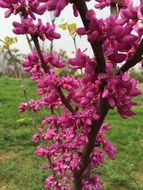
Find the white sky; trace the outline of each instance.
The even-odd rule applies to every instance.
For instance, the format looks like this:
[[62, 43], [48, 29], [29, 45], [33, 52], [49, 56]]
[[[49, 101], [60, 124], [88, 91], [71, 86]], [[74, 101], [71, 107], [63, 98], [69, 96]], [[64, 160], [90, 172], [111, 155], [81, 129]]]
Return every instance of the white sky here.
[[[19, 17], [17, 16], [13, 16], [13, 15], [6, 19], [4, 19], [4, 12], [7, 10], [5, 9], [0, 8], [0, 19], [1, 17], [0, 26], [0, 39], [4, 39], [5, 36], [15, 37], [16, 36], [12, 31], [13, 28], [12, 23], [14, 21], [19, 21]], [[71, 55], [71, 52], [74, 51], [74, 45], [72, 40], [68, 33], [64, 31], [60, 30], [59, 30], [62, 36], [61, 39], [57, 40], [54, 41], [54, 48], [58, 50], [58, 49], [62, 49], [66, 50], [69, 55]], [[73, 17], [73, 12], [71, 6], [67, 6], [62, 13], [57, 22], [58, 24], [66, 22], [71, 23], [75, 22], [77, 25], [81, 27], [82, 25], [81, 21], [79, 17], [77, 18]], [[28, 46], [27, 43], [25, 36], [21, 35], [19, 35], [18, 38], [18, 42], [15, 46], [21, 50], [21, 52], [26, 53], [27, 53], [30, 51]], [[87, 42], [86, 38], [81, 38], [83, 39], [77, 39], [77, 46], [83, 50], [87, 48], [88, 48], [88, 53], [91, 54], [92, 54], [92, 50], [91, 49], [88, 42]], [[100, 17], [104, 18], [108, 16], [109, 15], [109, 11], [107, 8], [106, 10], [97, 12], [97, 16]], [[91, 1], [93, 2], [87, 4], [89, 8], [93, 8], [95, 1]], [[46, 23], [48, 16], [48, 14], [43, 17], [43, 19]], [[45, 43], [48, 48], [48, 46], [49, 42], [47, 40]], [[134, 0], [134, 3], [137, 4], [139, 0]]]
[[[0, 19], [1, 17], [0, 26], [0, 39], [4, 39], [5, 36], [15, 37], [16, 36], [12, 31], [13, 28], [12, 23], [14, 21], [19, 21], [19, 17], [14, 15], [13, 15], [6, 19], [4, 18], [4, 14], [6, 10], [7, 9], [4, 9], [0, 8]], [[54, 48], [58, 50], [58, 49], [62, 49], [66, 50], [69, 55], [74, 51], [74, 45], [72, 40], [68, 33], [59, 29], [58, 29], [61, 35], [62, 35], [61, 39], [57, 40], [54, 41]], [[61, 15], [58, 19], [57, 22], [58, 24], [66, 22], [71, 23], [75, 22], [77, 25], [81, 27], [82, 25], [80, 18], [80, 17], [77, 18], [73, 17], [73, 13], [72, 8], [71, 6], [67, 6], [64, 10]], [[14, 46], [20, 49], [22, 53], [27, 53], [29, 52], [29, 48], [27, 44], [27, 42], [25, 36], [21, 35], [20, 35], [16, 37], [18, 38], [18, 42]], [[87, 48], [89, 53], [92, 54], [92, 51], [86, 39], [86, 38], [79, 39], [77, 36], [77, 46], [83, 50]], [[108, 11], [104, 11], [104, 15], [103, 12], [99, 12], [101, 13], [97, 16], [104, 17], [102, 16], [106, 17], [108, 13]], [[48, 12], [43, 18], [43, 19], [46, 23], [48, 16]], [[47, 41], [46, 40], [45, 45], [48, 47], [49, 42]], [[91, 4], [88, 3], [90, 9], [92, 7], [93, 3]], [[1, 45], [3, 44], [0, 44]]]

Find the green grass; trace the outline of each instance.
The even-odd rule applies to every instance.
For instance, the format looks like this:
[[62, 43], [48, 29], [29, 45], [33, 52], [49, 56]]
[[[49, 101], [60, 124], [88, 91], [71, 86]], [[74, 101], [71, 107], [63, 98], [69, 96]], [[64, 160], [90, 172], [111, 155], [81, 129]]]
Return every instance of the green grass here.
[[[45, 178], [48, 174], [42, 168], [44, 162], [42, 159], [38, 159], [34, 154], [36, 147], [34, 143], [32, 143], [32, 126], [31, 128], [32, 123], [28, 113], [20, 114], [18, 112], [18, 106], [20, 102], [26, 101], [21, 87], [21, 83], [19, 80], [6, 77], [1, 77], [0, 80], [0, 190], [43, 190], [43, 183]], [[100, 175], [105, 183], [104, 188], [106, 190], [137, 190], [137, 183], [141, 190], [143, 189], [143, 119], [143, 94], [141, 96], [137, 98], [138, 106], [134, 110], [136, 111], [137, 115], [133, 117], [126, 120], [122, 120], [115, 110], [111, 110], [106, 120], [111, 126], [112, 126], [113, 130], [108, 132], [108, 135], [112, 142], [116, 145], [117, 149], [117, 154], [115, 162], [107, 159], [106, 164], [97, 171], [102, 174]], [[34, 83], [29, 80], [24, 80], [23, 83], [24, 86], [28, 92], [28, 98], [36, 98], [35, 91], [36, 89]], [[43, 113], [33, 115], [35, 122], [39, 123], [41, 119], [46, 115], [47, 111], [45, 109]], [[141, 88], [143, 89], [143, 84]]]
[[[6, 77], [0, 77], [0, 88], [1, 86], [0, 95], [0, 190], [38, 190], [43, 189], [43, 183], [46, 176], [46, 172], [42, 169], [42, 165], [43, 161], [40, 159], [38, 159], [34, 153], [36, 148], [34, 143], [32, 143], [32, 130], [31, 126], [32, 124], [28, 113], [22, 114], [18, 114], [18, 106], [20, 102], [26, 101], [24, 96], [23, 89], [20, 87], [22, 83], [18, 80]], [[29, 93], [28, 94], [28, 98], [36, 98], [35, 93], [35, 85], [29, 80], [24, 80], [24, 85]], [[35, 117], [38, 123], [42, 116], [41, 114], [38, 119], [36, 114]], [[23, 119], [23, 122], [18, 121], [19, 119]]]

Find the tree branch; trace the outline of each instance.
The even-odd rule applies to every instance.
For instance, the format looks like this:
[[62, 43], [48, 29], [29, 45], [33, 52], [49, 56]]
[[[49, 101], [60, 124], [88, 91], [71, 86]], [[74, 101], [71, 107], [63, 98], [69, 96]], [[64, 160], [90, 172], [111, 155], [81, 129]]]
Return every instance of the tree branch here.
[[90, 157], [91, 153], [95, 146], [95, 141], [100, 128], [109, 110], [109, 105], [106, 99], [101, 99], [101, 101], [97, 111], [97, 113], [100, 117], [101, 118], [97, 121], [98, 120], [93, 121], [92, 125], [90, 126], [91, 130], [88, 136], [88, 142], [85, 147], [81, 157], [80, 165], [80, 169], [79, 170], [75, 169], [74, 174], [74, 186], [75, 190], [82, 190], [82, 176], [84, 172], [87, 168], [89, 164], [90, 160]]
[[[88, 142], [85, 147], [82, 154], [80, 162], [80, 168], [79, 170], [75, 169], [74, 174], [74, 189], [77, 190], [82, 190], [82, 177], [84, 172], [87, 168], [89, 164], [90, 160], [90, 156], [92, 151], [95, 146], [95, 141], [100, 128], [108, 112], [109, 108], [109, 107], [108, 103], [106, 99], [101, 98], [97, 109], [97, 113], [100, 117], [98, 121], [94, 120], [91, 126], [88, 126], [92, 129], [91, 130], [88, 136]], [[105, 61], [103, 53], [102, 45], [101, 41], [97, 40], [92, 43], [90, 43], [91, 46], [93, 51], [96, 58], [97, 64], [97, 73], [105, 72]], [[89, 20], [87, 20], [86, 15], [86, 14], [88, 10], [86, 4], [84, 0], [71, 0], [70, 2], [74, 4], [79, 12], [80, 15], [84, 26], [86, 30], [89, 30]]]
[[[45, 73], [50, 73], [49, 67], [47, 65], [44, 59], [42, 52], [40, 48], [39, 42], [37, 37], [33, 36], [31, 36], [36, 48], [41, 61], [42, 68], [44, 69]], [[62, 102], [68, 110], [74, 114], [75, 112], [75, 111], [66, 98], [61, 88], [59, 87], [55, 88], [57, 89], [57, 91], [59, 94]]]
[[44, 59], [42, 52], [40, 48], [39, 42], [37, 36], [35, 36], [31, 35], [31, 37], [37, 50], [37, 52], [41, 61], [42, 68], [44, 69], [45, 73], [50, 73], [49, 67], [47, 65]]
[[[80, 168], [79, 170], [75, 169], [74, 174], [74, 180], [75, 190], [82, 190], [82, 176], [84, 172], [87, 168], [89, 164], [90, 160], [90, 156], [92, 151], [95, 146], [95, 141], [101, 126], [110, 108], [110, 107], [106, 99], [101, 98], [99, 105], [97, 109], [97, 113], [100, 117], [101, 118], [97, 121], [93, 121], [92, 125], [90, 126], [91, 128], [91, 130], [88, 136], [88, 142], [84, 149], [83, 153], [81, 157]], [[123, 72], [125, 72], [132, 67], [138, 63], [141, 59], [141, 57], [143, 53], [143, 40], [142, 40], [137, 49], [133, 57], [123, 65], [120, 69], [116, 74], [118, 74], [122, 71]]]
[[[101, 98], [100, 103], [99, 101], [99, 106], [97, 109], [97, 113], [100, 117], [101, 118], [97, 121], [93, 121], [92, 125], [90, 126], [91, 128], [91, 130], [88, 136], [88, 142], [84, 149], [83, 153], [81, 157], [80, 168], [79, 170], [75, 169], [74, 174], [74, 180], [75, 190], [82, 190], [82, 176], [84, 172], [87, 168], [89, 164], [90, 160], [90, 156], [92, 151], [95, 146], [95, 141], [101, 126], [110, 108], [110, 107], [106, 99]], [[125, 72], [132, 67], [138, 63], [141, 59], [143, 52], [143, 40], [142, 40], [139, 45], [133, 57], [123, 65], [120, 69], [116, 74], [118, 74], [121, 72]]]
[[62, 102], [69, 111], [74, 114], [75, 112], [75, 111], [68, 101], [67, 100], [61, 88], [59, 87], [57, 87], [57, 90], [59, 94], [62, 101]]
[[[97, 65], [97, 72], [100, 73], [104, 72], [105, 70], [105, 61], [103, 53], [102, 45], [101, 41], [97, 40], [91, 43], [90, 44], [94, 53], [95, 57], [96, 57]], [[88, 10], [86, 5], [85, 0], [70, 0], [70, 2], [74, 4], [79, 12], [81, 18], [84, 26], [86, 30], [89, 30], [89, 20], [87, 20], [86, 15], [86, 14]]]

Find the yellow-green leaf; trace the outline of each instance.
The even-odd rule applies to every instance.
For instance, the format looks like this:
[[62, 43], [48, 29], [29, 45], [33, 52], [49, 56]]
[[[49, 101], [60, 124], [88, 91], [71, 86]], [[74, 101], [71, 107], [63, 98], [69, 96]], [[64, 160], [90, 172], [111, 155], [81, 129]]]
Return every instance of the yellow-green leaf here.
[[67, 30], [67, 23], [64, 23], [57, 26], [63, 30]]
[[76, 23], [70, 23], [72, 24], [67, 24], [69, 33], [72, 35], [74, 35], [76, 32], [77, 26], [76, 28]]
[[55, 71], [57, 75], [60, 75], [61, 73], [61, 69], [57, 68]]
[[4, 40], [6, 44], [8, 47], [16, 42], [17, 42], [17, 38], [14, 38], [6, 36]]

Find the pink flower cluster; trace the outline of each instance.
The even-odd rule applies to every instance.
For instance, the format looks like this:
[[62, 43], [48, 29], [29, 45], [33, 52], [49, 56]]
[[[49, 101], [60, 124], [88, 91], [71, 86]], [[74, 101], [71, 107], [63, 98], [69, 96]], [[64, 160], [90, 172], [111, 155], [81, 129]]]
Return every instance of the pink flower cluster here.
[[86, 180], [84, 180], [83, 185], [83, 190], [89, 190], [87, 189], [97, 190], [101, 190], [102, 188], [102, 182], [100, 180], [99, 176], [96, 174], [93, 175], [89, 178]]
[[45, 60], [49, 66], [52, 66], [58, 68], [64, 68], [65, 66], [63, 62], [60, 58], [60, 56], [55, 53], [50, 53], [52, 54], [45, 54], [44, 56]]
[[39, 15], [41, 15], [46, 11], [47, 7], [46, 3], [42, 4], [40, 3], [44, 1], [32, 0], [0, 0], [0, 7], [8, 9], [5, 13], [5, 17], [9, 17], [12, 14], [16, 15], [16, 14], [20, 13], [24, 18], [28, 18], [26, 17], [30, 16], [34, 19], [36, 18], [35, 15], [35, 13]]
[[100, 9], [102, 9], [109, 6], [113, 3], [121, 9], [122, 8], [127, 8], [127, 7], [130, 2], [130, 0], [117, 0], [119, 1], [115, 0], [95, 0], [99, 3], [95, 5], [95, 8]]
[[[136, 87], [136, 83], [134, 80], [130, 80], [127, 74], [122, 74], [115, 76], [113, 74], [113, 66], [110, 60], [107, 63], [106, 73], [99, 73], [98, 78], [93, 69], [96, 64], [95, 60], [88, 57], [85, 53], [78, 50], [75, 58], [69, 59], [69, 63], [79, 68], [84, 68], [85, 75], [80, 78], [75, 78], [72, 76], [60, 77], [55, 74], [54, 67], [62, 68], [64, 66], [57, 55], [53, 54], [44, 54], [44, 58], [48, 67], [53, 67], [49, 73], [44, 73], [41, 63], [36, 51], [33, 52], [28, 55], [23, 63], [25, 70], [30, 72], [33, 74], [33, 68], [37, 65], [39, 66], [41, 75], [35, 79], [38, 88], [37, 93], [42, 96], [35, 104], [37, 108], [43, 106], [50, 108], [54, 108], [58, 113], [55, 115], [48, 115], [42, 122], [43, 125], [48, 127], [39, 128], [33, 137], [33, 142], [46, 142], [48, 146], [38, 146], [36, 152], [37, 156], [53, 160], [52, 163], [47, 163], [45, 168], [53, 170], [54, 173], [45, 180], [45, 188], [51, 188], [56, 190], [63, 189], [67, 190], [68, 189], [73, 190], [72, 186], [67, 185], [74, 181], [73, 171], [76, 169], [80, 169], [80, 159], [84, 148], [88, 141], [88, 135], [93, 121], [97, 121], [100, 118], [96, 112], [96, 107], [98, 104], [100, 97], [107, 98], [111, 107], [116, 107], [123, 118], [126, 118], [134, 113], [130, 110], [134, 104], [131, 99], [140, 93]], [[103, 124], [96, 139], [94, 148], [92, 151], [90, 158], [90, 167], [93, 169], [98, 167], [104, 163], [106, 155], [113, 160], [115, 159], [116, 149], [114, 145], [105, 137], [105, 132], [111, 128], [107, 125]], [[83, 189], [90, 190], [88, 189], [102, 190], [102, 183], [97, 174], [94, 175], [86, 171], [83, 176]], [[61, 98], [56, 88], [59, 87], [65, 91], [67, 100], [74, 105], [76, 105], [76, 111], [74, 114], [70, 112], [63, 106]], [[29, 108], [28, 104], [22, 103], [19, 109], [22, 112]], [[103, 93], [99, 90], [103, 79], [107, 83], [104, 88]], [[77, 66], [82, 64], [82, 67]]]
[[54, 0], [47, 0], [49, 1], [45, 0], [39, 0], [42, 2], [46, 2], [47, 4], [47, 10], [50, 11], [55, 11], [56, 16], [59, 16], [62, 10], [68, 5], [69, 1], [70, 0], [58, 0], [60, 1]]
[[31, 100], [26, 103], [21, 103], [19, 106], [19, 112], [23, 112], [27, 109], [29, 109], [35, 112], [39, 112], [40, 110], [41, 105], [39, 100], [35, 101], [36, 100]]
[[[43, 76], [44, 72], [43, 68], [42, 67], [40, 59], [37, 53], [37, 51], [34, 51], [30, 53], [24, 58], [26, 59], [24, 59], [22, 64], [25, 72], [30, 72], [32, 76], [32, 79], [35, 80], [39, 79]], [[65, 66], [62, 61], [60, 57], [60, 56], [55, 53], [50, 54], [46, 53], [42, 56], [44, 56], [44, 59], [46, 63], [47, 67], [51, 67], [62, 68]]]
[[[90, 131], [89, 125], [87, 125], [91, 123], [89, 121], [93, 119], [93, 116], [88, 114], [88, 110], [83, 110], [83, 112], [78, 113], [74, 116], [68, 112], [61, 116], [56, 116], [52, 115], [48, 117], [43, 120], [43, 124], [49, 126], [46, 132], [43, 127], [43, 131], [38, 132], [34, 135], [33, 140], [37, 142], [44, 140], [48, 142], [48, 146], [44, 147], [40, 146], [37, 149], [36, 154], [40, 157], [48, 157], [52, 158], [53, 162], [52, 167], [56, 176], [49, 176], [45, 183], [45, 188], [53, 188], [58, 189], [58, 185], [61, 184], [61, 189], [68, 189], [66, 186], [69, 179], [74, 181], [73, 172], [75, 168], [80, 169], [80, 157], [82, 154], [83, 149], [86, 143], [88, 142], [87, 135]], [[103, 125], [100, 130], [99, 134], [95, 143], [95, 147], [92, 152], [91, 156], [90, 165], [92, 169], [98, 167], [104, 163], [105, 156], [108, 155], [111, 159], [115, 159], [115, 155], [116, 151], [115, 147], [106, 139], [105, 135], [105, 131], [111, 128], [107, 125]], [[83, 189], [88, 189], [92, 188], [98, 190], [96, 189], [102, 190], [102, 184], [98, 176], [99, 175], [93, 175], [87, 172], [85, 172], [83, 180]], [[51, 164], [47, 164], [45, 168], [51, 168]], [[94, 120], [99, 118], [96, 114]], [[54, 142], [56, 143], [50, 143], [50, 141]], [[74, 188], [69, 188], [71, 190]], [[85, 123], [85, 126], [82, 124]], [[65, 181], [64, 183], [63, 178]]]
[[68, 60], [70, 65], [71, 65], [71, 68], [74, 69], [81, 69], [86, 68], [84, 67], [88, 64], [89, 60], [88, 62], [89, 57], [85, 54], [84, 53], [83, 51], [82, 53], [80, 49], [77, 49], [76, 53], [75, 58], [71, 58]]
[[[131, 51], [136, 48], [139, 41], [141, 40], [142, 31], [138, 23], [138, 20], [140, 20], [139, 8], [140, 7], [135, 7], [131, 4], [129, 4], [126, 8], [122, 9], [121, 10], [119, 16], [114, 16], [112, 15], [104, 19], [99, 19], [97, 18], [94, 10], [88, 10], [86, 16], [87, 20], [89, 20], [89, 28], [87, 31], [86, 29], [81, 27], [77, 29], [77, 33], [80, 35], [86, 35], [88, 36], [88, 40], [92, 43], [98, 39], [98, 40], [102, 41], [103, 45], [104, 54], [107, 59], [111, 60], [112, 63], [120, 63], [124, 61], [125, 60], [130, 58], [130, 56], [127, 56], [129, 51]], [[139, 36], [137, 33], [141, 33]], [[110, 1], [107, 2], [110, 4]]]
[[81, 87], [79, 91], [77, 91], [75, 95], [75, 99], [76, 103], [84, 107], [88, 107], [90, 105], [96, 105], [98, 101], [99, 95], [99, 91], [100, 81], [98, 80], [96, 80], [90, 76], [88, 76], [84, 77], [79, 83]]
[[74, 58], [70, 58], [69, 57], [68, 62], [70, 65], [71, 69], [75, 70], [79, 69], [83, 70], [84, 69], [86, 74], [90, 76], [90, 74], [93, 78], [93, 76], [95, 77], [94, 67], [95, 69], [96, 67], [96, 62], [94, 57], [92, 58], [91, 58], [85, 54], [85, 51], [87, 50], [81, 51], [81, 49], [77, 49], [76, 53]]
[[137, 96], [140, 95], [141, 92], [140, 91], [137, 87], [137, 83], [134, 79], [130, 79], [128, 74], [121, 74], [118, 76], [113, 76], [112, 78], [108, 79], [108, 82], [106, 86], [102, 95], [103, 98], [107, 98], [111, 107], [114, 108], [115, 106], [118, 110], [118, 111], [123, 118], [126, 118], [130, 116], [134, 115], [134, 113], [135, 112], [131, 111], [132, 106], [136, 105], [137, 104], [133, 102], [132, 99]]
[[42, 40], [48, 39], [48, 40], [52, 41], [54, 39], [58, 39], [60, 38], [60, 34], [55, 32], [55, 25], [51, 25], [48, 23], [45, 25], [44, 26], [41, 19], [38, 19], [38, 24], [34, 24], [33, 20], [32, 18], [28, 18], [26, 19], [21, 19], [21, 23], [15, 22], [13, 22], [13, 26], [14, 26], [13, 32], [18, 35], [21, 34], [30, 34], [31, 36], [38, 37]]
[[87, 34], [88, 35], [88, 39], [91, 43], [92, 42], [99, 38], [100, 37], [101, 39], [101, 35], [103, 26], [104, 22], [103, 24], [103, 19], [98, 19], [97, 20], [96, 15], [94, 10], [89, 10], [86, 15], [86, 18], [90, 21], [89, 26], [89, 30], [87, 31], [83, 28], [79, 28], [78, 27], [77, 32], [79, 35], [83, 35]]

